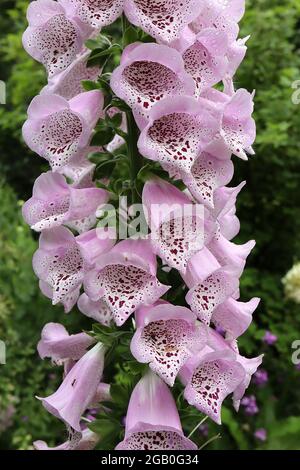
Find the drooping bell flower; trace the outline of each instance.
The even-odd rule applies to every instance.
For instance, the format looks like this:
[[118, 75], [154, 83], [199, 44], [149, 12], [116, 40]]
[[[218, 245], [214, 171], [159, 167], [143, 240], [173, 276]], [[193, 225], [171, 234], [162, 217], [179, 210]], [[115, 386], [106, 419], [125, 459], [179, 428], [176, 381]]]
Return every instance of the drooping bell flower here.
[[168, 96], [193, 95], [195, 86], [191, 77], [184, 69], [184, 63], [180, 53], [169, 47], [152, 43], [141, 44], [136, 42], [127, 47], [124, 51], [121, 58], [121, 65], [114, 70], [112, 74], [110, 84], [112, 89], [116, 95], [124, 100], [133, 110], [135, 119], [141, 129], [147, 124], [150, 110], [154, 104]]
[[40, 231], [58, 226], [68, 222], [74, 222], [79, 219], [94, 215], [98, 207], [108, 201], [109, 195], [107, 191], [97, 188], [84, 188], [80, 189], [68, 185], [63, 175], [49, 171], [38, 177], [33, 187], [33, 195], [23, 206], [22, 214], [25, 220], [33, 230]]
[[80, 312], [98, 322], [106, 326], [110, 325], [113, 319], [112, 312], [108, 305], [105, 301], [101, 299], [96, 301], [93, 301], [84, 293], [79, 297], [77, 305]]
[[197, 35], [193, 44], [184, 51], [182, 56], [184, 61], [185, 70], [193, 77], [195, 84], [195, 96], [198, 98], [204, 90], [215, 85], [223, 79], [227, 72], [228, 68], [228, 60], [226, 55], [229, 45], [227, 36], [223, 31], [219, 31], [214, 28], [209, 28], [202, 31]]
[[226, 266], [230, 267], [230, 271], [238, 277], [240, 277], [244, 269], [246, 262], [246, 260], [255, 245], [255, 241], [251, 240], [241, 245], [238, 245], [232, 242], [228, 241], [226, 237], [219, 232], [210, 242], [208, 245], [208, 247], [211, 252], [216, 258], [222, 266]]
[[216, 219], [220, 227], [220, 233], [228, 240], [230, 240], [236, 236], [239, 232], [240, 228], [240, 224], [239, 220], [236, 215], [236, 203], [237, 197], [242, 188], [245, 186], [246, 182], [243, 182], [236, 187], [222, 187], [216, 190], [214, 194], [214, 209], [212, 213]]
[[100, 71], [98, 66], [91, 67], [87, 67], [87, 61], [90, 55], [90, 51], [83, 50], [69, 66], [63, 71], [48, 79], [48, 84], [41, 90], [40, 94], [56, 94], [68, 100], [69, 100], [81, 93], [85, 91], [82, 85], [82, 80], [88, 80], [95, 81], [99, 75]]
[[52, 288], [52, 299], [53, 305], [63, 301], [65, 297], [75, 290], [77, 291], [83, 280], [84, 272], [83, 260], [75, 238], [71, 231], [63, 227], [57, 227], [53, 229], [43, 231], [39, 240], [39, 248], [35, 253], [33, 259], [33, 268], [38, 278]]
[[204, 151], [198, 155], [189, 172], [181, 172], [181, 176], [183, 181], [196, 200], [206, 206], [210, 209], [214, 209], [214, 195], [217, 190], [230, 182], [233, 176], [234, 168], [231, 160], [220, 160]]
[[228, 62], [227, 73], [228, 77], [232, 78], [235, 74], [241, 63], [246, 55], [247, 49], [246, 43], [250, 37], [251, 36], [248, 36], [244, 38], [240, 38], [231, 43], [228, 48], [226, 56], [227, 56]]
[[30, 3], [27, 12], [27, 18], [29, 25], [23, 35], [23, 46], [27, 53], [44, 65], [50, 77], [63, 71], [73, 62], [77, 55], [82, 49], [84, 40], [88, 38], [89, 32], [83, 30], [77, 22], [69, 17], [61, 4], [52, 0], [38, 0]]
[[98, 120], [102, 116], [103, 98], [102, 93], [98, 90], [94, 90], [88, 92], [82, 93], [68, 101], [64, 98], [57, 95], [43, 94], [34, 98], [28, 109], [28, 118], [23, 127], [23, 138], [30, 149], [49, 161], [53, 171], [56, 171], [65, 165], [73, 158], [81, 154], [85, 151], [88, 146], [94, 128]]
[[188, 358], [204, 347], [206, 339], [206, 333], [204, 329], [196, 325], [196, 315], [186, 308], [172, 305], [167, 303], [163, 303], [150, 307], [143, 307], [135, 314], [138, 318], [137, 325], [137, 329], [132, 339], [130, 348], [133, 355], [140, 363], [148, 363], [153, 372], [157, 373], [168, 385], [173, 386], [177, 375], [180, 369], [184, 364]]
[[233, 404], [236, 411], [238, 411], [240, 406], [241, 400], [243, 397], [247, 388], [249, 387], [251, 380], [252, 376], [257, 370], [260, 365], [262, 364], [263, 354], [254, 358], [248, 358], [238, 355], [237, 360], [243, 367], [245, 371], [245, 376], [243, 380], [234, 392], [233, 399]]
[[234, 352], [225, 349], [214, 352], [207, 352], [193, 358], [181, 373], [183, 380], [186, 385], [184, 395], [189, 404], [194, 406], [200, 411], [208, 416], [218, 424], [221, 424], [221, 405], [225, 398], [235, 390], [245, 377], [245, 372], [242, 366], [236, 361]]
[[95, 269], [86, 274], [84, 283], [86, 295], [93, 301], [104, 300], [111, 310], [114, 320], [118, 326], [122, 325], [133, 312], [140, 306], [153, 304], [156, 301], [170, 288], [160, 283], [156, 277], [156, 258], [153, 252], [149, 241], [142, 239], [138, 240], [128, 239], [120, 242], [111, 250], [105, 255], [98, 258]]
[[63, 421], [67, 425], [76, 431], [81, 432], [80, 420], [83, 414], [93, 399], [95, 395], [103, 373], [105, 348], [101, 343], [97, 343], [94, 347], [85, 354], [71, 369], [56, 392], [46, 398], [41, 399], [44, 407], [52, 414]]
[[186, 268], [188, 260], [195, 254], [206, 244], [211, 240], [215, 232], [215, 224], [208, 211], [205, 211], [202, 206], [193, 203], [189, 197], [174, 186], [167, 182], [158, 178], [146, 182], [143, 189], [142, 200], [146, 219], [151, 231], [150, 239], [153, 250], [159, 256], [171, 267], [184, 272]]
[[99, 435], [93, 432], [88, 429], [84, 429], [81, 433], [75, 433], [75, 437], [70, 439], [63, 443], [55, 447], [49, 447], [45, 441], [40, 440], [33, 442], [33, 446], [35, 450], [57, 451], [62, 450], [62, 451], [71, 450], [93, 450], [97, 444], [100, 439]]
[[233, 393], [233, 403], [236, 410], [238, 409], [240, 401], [250, 383], [252, 375], [255, 373], [262, 361], [262, 356], [249, 359], [244, 357], [239, 354], [236, 343], [227, 341], [217, 332], [207, 327], [207, 346], [199, 353], [192, 358], [188, 360], [180, 372], [180, 378], [186, 386], [184, 395], [188, 402], [207, 415], [220, 425], [221, 423], [221, 406], [223, 401], [229, 394]]
[[197, 446], [190, 440], [184, 436], [181, 425], [179, 416], [174, 399], [166, 384], [157, 376], [153, 372], [149, 371], [138, 383], [133, 390], [128, 407], [126, 419], [125, 436], [124, 440], [117, 445], [116, 450], [196, 450]]
[[231, 41], [235, 40], [239, 31], [238, 23], [244, 15], [245, 9], [245, 0], [230, 0], [226, 1], [214, 0], [204, 0], [198, 3], [201, 3], [201, 10], [199, 16], [191, 22], [190, 27], [195, 33], [198, 33], [204, 29], [213, 27], [217, 30], [225, 32], [229, 37]]
[[250, 93], [244, 89], [239, 89], [235, 92], [231, 90], [231, 94], [227, 94], [211, 89], [204, 93], [203, 97], [220, 112], [221, 118], [221, 130], [207, 146], [206, 151], [211, 154], [220, 159], [228, 159], [232, 154], [244, 160], [248, 160], [247, 153], [253, 154], [252, 145], [256, 136], [256, 128], [254, 119], [252, 118], [253, 108], [253, 101], [254, 93]]
[[154, 105], [149, 114], [149, 123], [142, 131], [138, 142], [138, 146], [141, 154], [145, 157], [161, 163], [164, 168], [168, 169], [168, 167], [174, 168], [178, 171], [190, 172], [195, 161], [198, 156], [220, 131], [220, 124], [221, 114], [212, 106], [208, 100], [197, 100], [191, 97], [180, 97], [169, 97]]
[[121, 14], [123, 10], [124, 0], [58, 0], [64, 6], [69, 15], [92, 28], [99, 29], [114, 22]]
[[41, 335], [41, 339], [38, 344], [37, 349], [41, 358], [50, 357], [53, 361], [57, 362], [69, 359], [76, 360], [81, 358], [86, 352], [89, 347], [95, 342], [93, 338], [85, 333], [81, 333], [70, 335], [69, 334], [64, 326], [58, 323], [49, 323], [44, 326]]
[[248, 328], [252, 321], [252, 316], [260, 301], [260, 299], [256, 297], [247, 302], [242, 302], [230, 297], [215, 309], [212, 315], [211, 320], [214, 325], [223, 329], [226, 333], [226, 339], [233, 340], [242, 335]]
[[[97, 235], [97, 230], [93, 230], [77, 237], [74, 236], [71, 231], [64, 227], [56, 227], [56, 228], [42, 231], [39, 241], [39, 248], [35, 253], [33, 259], [33, 267], [37, 276], [43, 283], [44, 288], [52, 289], [52, 301], [53, 305], [64, 302], [66, 298], [75, 292], [77, 296], [75, 304], [78, 298], [80, 287], [83, 281], [85, 269], [91, 268], [93, 263], [98, 256], [111, 248], [116, 240], [103, 233]], [[74, 301], [72, 296], [72, 302]]]
[[[78, 287], [65, 294], [62, 299], [57, 302], [57, 304], [62, 305], [65, 313], [69, 313], [73, 308], [76, 304], [80, 294], [81, 284]], [[43, 295], [49, 299], [49, 300], [53, 301], [54, 296], [53, 293], [54, 292], [52, 286], [46, 282], [40, 279], [39, 283], [39, 287]]]
[[190, 306], [192, 311], [196, 313], [199, 319], [209, 326], [214, 310], [237, 291], [239, 287], [239, 281], [235, 274], [225, 267], [221, 267], [204, 279], [200, 279], [196, 284], [191, 287], [186, 296], [186, 301]]
[[174, 0], [171, 2], [168, 0], [162, 0], [159, 2], [150, 2], [146, 0], [125, 0], [124, 11], [130, 23], [139, 27], [159, 42], [168, 43], [177, 39], [185, 27], [199, 15], [202, 3], [197, 0], [187, 0], [183, 2], [179, 0]]

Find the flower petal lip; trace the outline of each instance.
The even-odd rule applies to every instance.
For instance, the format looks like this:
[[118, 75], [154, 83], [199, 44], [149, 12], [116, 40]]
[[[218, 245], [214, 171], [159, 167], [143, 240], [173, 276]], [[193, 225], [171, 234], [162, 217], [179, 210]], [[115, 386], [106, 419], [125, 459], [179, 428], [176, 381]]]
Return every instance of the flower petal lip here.
[[245, 266], [247, 257], [248, 257], [255, 245], [255, 241], [251, 240], [246, 243], [242, 245], [238, 245], [228, 240], [221, 234], [211, 240], [208, 247], [211, 252], [222, 266], [227, 266], [234, 276], [240, 277], [242, 273]]
[[160, 298], [170, 287], [160, 283], [156, 277], [156, 258], [152, 251], [151, 246], [148, 240], [136, 240], [131, 239], [121, 241], [105, 255], [100, 256], [97, 260], [95, 269], [87, 273], [84, 280], [84, 284], [85, 292], [92, 301], [98, 301], [102, 297], [112, 310], [115, 321], [118, 326], [122, 325], [135, 310], [142, 305], [147, 305], [152, 304]]
[[112, 24], [122, 13], [125, 0], [98, 0], [94, 1], [84, 0], [59, 0], [69, 14], [69, 15], [73, 17], [78, 21], [94, 29], [98, 30], [103, 27]]
[[100, 72], [99, 67], [87, 67], [87, 60], [91, 52], [84, 49], [83, 50], [72, 63], [72, 64], [63, 71], [48, 79], [48, 83], [40, 92], [40, 94], [56, 94], [63, 97], [68, 100], [85, 91], [81, 83], [82, 80], [96, 80]]
[[77, 305], [80, 312], [87, 316], [104, 325], [109, 326], [111, 323], [113, 318], [112, 313], [108, 305], [101, 299], [97, 301], [93, 301], [84, 293], [79, 297]]
[[150, 237], [153, 251], [171, 267], [184, 272], [189, 259], [197, 252], [202, 249], [203, 245], [209, 241], [215, 232], [215, 223], [208, 212], [203, 211], [201, 206], [196, 204], [185, 194], [177, 188], [169, 183], [157, 178], [146, 181], [143, 191], [142, 198], [146, 220], [151, 231]]
[[47, 323], [44, 327], [41, 334], [41, 339], [38, 344], [37, 349], [41, 358], [50, 357], [52, 360], [57, 361], [67, 359], [71, 359], [76, 360], [83, 356], [87, 350], [94, 342], [93, 338], [86, 334], [82, 333], [71, 335], [70, 336], [64, 326], [58, 323]]
[[149, 367], [163, 379], [168, 385], [173, 386], [175, 381], [176, 376], [184, 362], [197, 351], [201, 350], [205, 344], [206, 338], [205, 330], [196, 325], [196, 316], [188, 309], [184, 307], [178, 307], [167, 303], [163, 303], [146, 309], [146, 314], [142, 319], [139, 312], [139, 325], [132, 339], [130, 347], [133, 356], [140, 362], [145, 363], [149, 363]]
[[87, 264], [90, 267], [96, 264], [98, 259], [105, 253], [109, 251], [115, 245], [116, 241], [116, 234], [114, 229], [110, 228], [99, 228], [90, 230], [81, 234], [76, 237], [76, 243], [79, 249], [84, 260]]
[[228, 38], [226, 34], [213, 28], [208, 28], [199, 33], [196, 37], [194, 43], [189, 46], [184, 52], [183, 55], [184, 65], [187, 72], [193, 77], [195, 84], [195, 96], [198, 98], [204, 90], [215, 85], [223, 79], [228, 69], [228, 61], [226, 54], [228, 47]]
[[29, 25], [23, 35], [23, 46], [27, 53], [45, 66], [50, 77], [62, 71], [70, 65], [83, 46], [84, 36], [79, 24], [75, 21], [67, 17], [64, 8], [58, 3], [51, 0], [38, 0], [30, 4], [28, 11], [27, 17]]
[[54, 451], [65, 450], [90, 450], [94, 449], [97, 444], [99, 440], [99, 436], [95, 433], [89, 430], [90, 429], [85, 429], [80, 433], [81, 437], [78, 443], [77, 435], [75, 433], [75, 438], [73, 443], [72, 438], [59, 445], [55, 447], [49, 447], [45, 441], [39, 440], [33, 442], [33, 446], [35, 450], [41, 450], [41, 451], [45, 450], [49, 451], [54, 450]]
[[210, 27], [216, 28], [217, 30], [226, 31], [232, 41], [236, 39], [239, 31], [238, 23], [245, 13], [245, 0], [230, 0], [227, 2], [221, 2], [218, 0], [206, 0], [202, 3], [202, 9], [199, 15], [195, 20], [191, 22], [190, 27], [196, 34], [203, 29]]
[[231, 160], [220, 160], [204, 151], [198, 155], [192, 167], [190, 172], [181, 171], [181, 178], [185, 184], [197, 201], [204, 204], [210, 209], [214, 209], [214, 196], [218, 188], [229, 183], [233, 176], [234, 168]]
[[181, 272], [181, 277], [182, 275], [184, 281], [189, 288], [196, 286], [199, 282], [204, 280], [221, 267], [220, 263], [207, 247], [202, 247], [204, 248], [192, 257], [191, 257], [188, 263], [186, 272]]
[[212, 323], [223, 328], [226, 332], [226, 338], [229, 340], [233, 340], [237, 338], [243, 334], [249, 327], [252, 321], [252, 316], [258, 305], [261, 299], [257, 298], [253, 298], [247, 302], [241, 302], [236, 300], [232, 298], [228, 298], [224, 303], [217, 307], [213, 313], [212, 318]]
[[125, 100], [128, 105], [132, 107], [135, 119], [141, 129], [147, 124], [149, 112], [154, 103], [161, 100], [167, 96], [190, 95], [194, 94], [195, 87], [192, 77], [184, 70], [184, 63], [182, 57], [176, 50], [164, 45], [152, 43], [141, 44], [135, 43], [127, 47], [123, 53], [120, 66], [116, 68], [112, 74], [110, 84], [112, 89], [116, 95]]
[[101, 269], [108, 264], [121, 264], [125, 266], [132, 265], [145, 270], [155, 277], [156, 274], [157, 264], [155, 255], [152, 251], [150, 243], [148, 239], [141, 239], [137, 240], [133, 239], [128, 239], [120, 242], [108, 253], [100, 257], [97, 261], [96, 265], [97, 269]]
[[[141, 154], [147, 158], [186, 171], [190, 170], [196, 158], [203, 149], [214, 137], [220, 129], [221, 114], [211, 104], [208, 100], [197, 99], [186, 96], [180, 96], [178, 97], [169, 97], [154, 105], [149, 114], [149, 123], [142, 131], [138, 141], [138, 147]], [[174, 135], [175, 129], [177, 130], [177, 135]]]
[[230, 354], [225, 350], [221, 351], [210, 353], [201, 358], [185, 388], [184, 395], [189, 404], [193, 405], [202, 412], [207, 415], [218, 424], [221, 424], [221, 406], [224, 399], [231, 393], [235, 391], [238, 386], [243, 380], [245, 376], [245, 371], [241, 364], [231, 359]]
[[[75, 306], [80, 295], [80, 290], [81, 286], [80, 285], [70, 292], [59, 302], [63, 305], [65, 313], [69, 313], [73, 308]], [[52, 300], [54, 296], [53, 288], [46, 282], [40, 279], [39, 283], [39, 287], [43, 295]]]
[[192, 21], [197, 17], [201, 10], [201, 3], [197, 0], [186, 0], [184, 4], [178, 0], [171, 1], [165, 0], [161, 1], [157, 6], [144, 0], [126, 0], [124, 7], [125, 13], [130, 23], [139, 27], [153, 37], [159, 42], [164, 42], [168, 43], [178, 38], [182, 30]]
[[216, 307], [221, 304], [227, 299], [234, 294], [234, 293], [239, 287], [239, 280], [234, 274], [222, 267], [214, 272], [208, 277], [206, 279], [190, 289], [186, 296], [186, 301], [202, 322], [209, 325], [211, 320], [212, 315]]

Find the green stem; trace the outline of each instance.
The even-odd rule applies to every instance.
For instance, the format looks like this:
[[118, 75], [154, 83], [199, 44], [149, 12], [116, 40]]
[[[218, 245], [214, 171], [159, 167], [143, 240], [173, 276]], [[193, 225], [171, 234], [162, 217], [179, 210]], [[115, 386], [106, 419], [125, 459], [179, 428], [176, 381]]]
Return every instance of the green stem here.
[[[127, 18], [123, 12], [122, 17], [122, 27], [123, 39], [125, 34], [125, 33], [128, 28], [130, 25], [130, 24], [127, 19]], [[124, 45], [124, 40], [123, 42], [123, 47]]]
[[127, 145], [128, 155], [130, 162], [130, 174], [131, 184], [132, 198], [131, 203], [133, 204], [139, 202], [140, 198], [138, 193], [136, 189], [136, 181], [137, 175], [141, 167], [141, 157], [138, 150], [137, 144], [139, 132], [132, 113], [130, 110], [126, 112], [127, 124]]
[[205, 442], [202, 446], [198, 448], [199, 451], [203, 449], [209, 444], [216, 440], [221, 438], [221, 436], [222, 435], [218, 434], [214, 436]]
[[[134, 119], [132, 112], [129, 109], [126, 113], [127, 123], [127, 136], [126, 140], [127, 144], [128, 155], [130, 162], [130, 172], [131, 186], [132, 198], [131, 203], [133, 204], [139, 202], [140, 198], [138, 193], [136, 189], [136, 178], [139, 171], [141, 167], [142, 160], [137, 147], [137, 143], [139, 135], [139, 131]], [[122, 24], [123, 38], [126, 31], [130, 25], [126, 17], [123, 12], [122, 19]]]
[[208, 418], [208, 416], [207, 416], [203, 418], [195, 427], [188, 436], [189, 439], [194, 433]]

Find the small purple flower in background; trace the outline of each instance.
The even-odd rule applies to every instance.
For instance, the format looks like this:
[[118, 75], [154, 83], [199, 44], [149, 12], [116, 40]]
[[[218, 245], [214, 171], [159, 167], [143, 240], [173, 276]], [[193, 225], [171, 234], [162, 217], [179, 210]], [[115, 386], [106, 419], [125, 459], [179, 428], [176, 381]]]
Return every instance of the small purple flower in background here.
[[209, 429], [208, 424], [205, 423], [203, 424], [199, 427], [199, 431], [200, 433], [203, 437], [207, 437], [209, 433]]
[[278, 339], [276, 335], [275, 335], [269, 331], [266, 331], [264, 337], [262, 339], [266, 344], [270, 346], [274, 344], [277, 340]]
[[260, 428], [256, 430], [254, 434], [254, 437], [259, 440], [265, 442], [267, 439], [267, 433], [266, 429], [262, 428]]
[[300, 371], [300, 363], [298, 365], [297, 363], [295, 367], [296, 369], [296, 370]]
[[258, 369], [254, 375], [253, 378], [254, 383], [258, 386], [264, 386], [268, 381], [268, 372], [264, 369]]
[[12, 426], [13, 422], [13, 418], [15, 414], [16, 410], [14, 405], [11, 402], [6, 409], [0, 411], [0, 433], [4, 432], [6, 430]]
[[253, 395], [249, 395], [251, 396], [246, 396], [241, 400], [241, 404], [244, 408], [244, 410], [246, 414], [251, 416], [257, 414], [259, 411], [259, 409], [256, 402], [256, 397]]

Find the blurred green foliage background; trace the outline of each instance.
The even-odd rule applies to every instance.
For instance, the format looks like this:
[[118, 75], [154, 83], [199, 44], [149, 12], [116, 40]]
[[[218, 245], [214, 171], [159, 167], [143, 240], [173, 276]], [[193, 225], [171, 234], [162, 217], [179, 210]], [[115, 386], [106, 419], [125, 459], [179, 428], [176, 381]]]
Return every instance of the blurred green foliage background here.
[[[300, 372], [291, 361], [291, 343], [300, 338], [300, 306], [285, 299], [281, 278], [300, 257], [300, 193], [299, 189], [300, 169], [300, 107], [292, 103], [292, 83], [300, 78], [300, 0], [248, 0], [246, 14], [241, 24], [241, 37], [251, 34], [248, 44], [248, 54], [235, 80], [236, 86], [256, 91], [256, 118], [258, 135], [255, 147], [256, 154], [248, 163], [235, 159], [236, 172], [233, 184], [247, 179], [247, 185], [239, 198], [238, 211], [241, 221], [241, 232], [237, 241], [242, 242], [255, 238], [258, 244], [249, 259], [241, 284], [242, 300], [257, 296], [263, 298], [249, 331], [239, 340], [242, 354], [251, 356], [265, 353], [263, 368], [268, 371], [269, 381], [263, 388], [253, 384], [246, 395], [256, 395], [259, 412], [253, 416], [248, 416], [243, 409], [236, 415], [228, 400], [224, 410], [222, 428], [209, 424], [205, 440], [220, 432], [223, 438], [214, 442], [209, 449], [300, 449]], [[1, 0], [0, 79], [7, 84], [7, 104], [0, 106], [0, 201], [0, 338], [7, 344], [7, 364], [0, 367], [0, 449], [29, 449], [33, 440], [42, 438], [53, 444], [62, 440], [64, 436], [63, 426], [42, 408], [35, 395], [46, 396], [58, 385], [54, 367], [38, 358], [36, 348], [42, 326], [49, 321], [62, 321], [72, 333], [85, 327], [84, 320], [76, 310], [67, 316], [40, 294], [31, 266], [31, 258], [38, 241], [24, 223], [20, 214], [21, 203], [30, 196], [34, 179], [48, 167], [43, 160], [26, 149], [21, 137], [21, 127], [25, 119], [27, 106], [45, 83], [44, 69], [25, 54], [22, 48], [21, 36], [26, 26], [26, 11], [29, 0]], [[278, 336], [278, 341], [272, 346], [266, 346], [261, 339], [267, 329]], [[267, 438], [264, 443], [253, 436], [258, 428], [266, 428]], [[195, 424], [191, 418], [188, 428]]]

